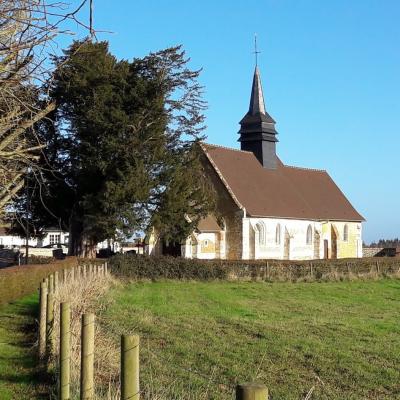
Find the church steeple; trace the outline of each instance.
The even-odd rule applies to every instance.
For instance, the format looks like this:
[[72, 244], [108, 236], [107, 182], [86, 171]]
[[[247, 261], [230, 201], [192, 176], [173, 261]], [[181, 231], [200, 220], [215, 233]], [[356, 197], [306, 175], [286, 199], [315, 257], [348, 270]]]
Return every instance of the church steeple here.
[[276, 138], [277, 132], [275, 129], [275, 122], [271, 116], [266, 112], [260, 76], [258, 67], [256, 66], [254, 73], [252, 86], [250, 103], [248, 112], [240, 122], [241, 127], [239, 132], [240, 136], [239, 140], [241, 144], [241, 150], [252, 151], [263, 166], [269, 169], [276, 169], [277, 160], [276, 155], [276, 142], [279, 140]]

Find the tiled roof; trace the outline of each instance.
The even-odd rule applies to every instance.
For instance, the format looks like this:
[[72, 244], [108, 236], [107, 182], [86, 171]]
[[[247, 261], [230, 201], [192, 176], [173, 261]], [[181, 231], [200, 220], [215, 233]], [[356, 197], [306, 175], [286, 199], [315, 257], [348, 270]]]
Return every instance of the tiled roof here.
[[320, 220], [364, 221], [363, 217], [357, 212], [331, 178], [326, 171], [299, 168], [286, 166], [279, 160], [276, 170], [263, 168], [253, 153], [206, 144], [202, 144], [202, 147], [206, 155], [235, 199], [243, 207], [250, 216], [290, 218]]
[[214, 216], [210, 215], [208, 215], [208, 216], [200, 220], [197, 229], [202, 232], [212, 232], [221, 231], [221, 227], [218, 224]]

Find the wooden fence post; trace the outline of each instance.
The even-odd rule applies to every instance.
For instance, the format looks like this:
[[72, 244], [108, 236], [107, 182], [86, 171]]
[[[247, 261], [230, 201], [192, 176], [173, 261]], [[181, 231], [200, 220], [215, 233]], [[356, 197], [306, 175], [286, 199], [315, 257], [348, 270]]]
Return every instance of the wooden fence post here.
[[106, 261], [105, 266], [105, 275], [109, 274], [108, 273], [108, 264]]
[[268, 390], [266, 386], [261, 384], [255, 383], [245, 383], [247, 384], [238, 385], [236, 388], [236, 400], [268, 400]]
[[39, 328], [39, 356], [42, 360], [44, 358], [46, 351], [46, 318], [47, 296], [47, 286], [46, 282], [41, 282], [40, 287], [40, 305]]
[[49, 276], [49, 287], [48, 292], [50, 293], [54, 293], [54, 276], [55, 275], [51, 274]]
[[91, 400], [94, 396], [94, 318], [95, 320], [94, 314], [84, 314], [82, 317], [81, 344], [81, 366], [80, 389], [80, 400]]
[[66, 284], [67, 282], [67, 269], [63, 269], [63, 284]]
[[139, 336], [135, 335], [122, 335], [121, 338], [121, 400], [139, 400], [140, 395], [139, 382]]
[[70, 305], [67, 301], [60, 304], [60, 390], [60, 400], [70, 400]]
[[50, 356], [53, 350], [54, 340], [53, 341], [54, 333], [54, 295], [51, 291], [47, 295], [46, 319], [46, 333], [47, 355]]

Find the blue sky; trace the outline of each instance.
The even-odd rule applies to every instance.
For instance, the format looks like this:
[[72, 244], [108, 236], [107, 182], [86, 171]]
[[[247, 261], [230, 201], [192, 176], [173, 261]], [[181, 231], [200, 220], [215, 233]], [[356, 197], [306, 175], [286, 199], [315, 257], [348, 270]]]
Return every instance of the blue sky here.
[[238, 122], [247, 111], [254, 64], [253, 43], [256, 32], [260, 51], [259, 62], [267, 109], [277, 122], [279, 135], [278, 154], [286, 164], [327, 170], [352, 203], [367, 220], [364, 226], [364, 240], [368, 242], [378, 239], [400, 236], [400, 186], [399, 182], [400, 150], [400, 0], [337, 0], [327, 1], [303, 0], [225, 1], [195, 0], [175, 1], [94, 0], [94, 28], [113, 32], [98, 34], [99, 39], [109, 39], [111, 51], [118, 57], [129, 59], [143, 56], [150, 52], [181, 43], [191, 58], [191, 68], [203, 68], [201, 78], [209, 108], [206, 113], [208, 142], [238, 148]]

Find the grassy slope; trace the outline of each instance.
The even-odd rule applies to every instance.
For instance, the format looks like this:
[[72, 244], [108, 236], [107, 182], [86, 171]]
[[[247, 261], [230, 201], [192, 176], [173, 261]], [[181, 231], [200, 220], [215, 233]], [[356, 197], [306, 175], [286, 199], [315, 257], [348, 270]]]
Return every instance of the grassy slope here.
[[16, 399], [23, 400], [44, 398], [42, 394], [44, 388], [38, 385], [36, 360], [32, 348], [35, 337], [35, 315], [37, 314], [38, 300], [38, 295], [31, 295], [11, 304], [0, 306], [0, 400], [7, 400]]
[[302, 399], [314, 385], [313, 399], [400, 399], [400, 280], [390, 280], [331, 283], [224, 283], [168, 282], [132, 284], [126, 288], [117, 290], [112, 294], [116, 301], [107, 312], [106, 318], [115, 338], [122, 332], [138, 332], [141, 336], [142, 377], [144, 384], [165, 398], [230, 399], [234, 383], [258, 379], [269, 386], [272, 399]]
[[3, 268], [0, 269], [0, 304], [4, 304], [21, 298], [24, 296], [34, 293], [38, 288], [42, 279], [46, 277], [51, 273], [57, 270], [60, 271], [64, 268], [68, 268], [77, 265], [77, 261], [76, 257], [68, 257], [67, 259], [49, 264], [15, 266]]

